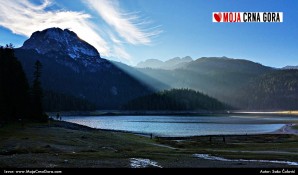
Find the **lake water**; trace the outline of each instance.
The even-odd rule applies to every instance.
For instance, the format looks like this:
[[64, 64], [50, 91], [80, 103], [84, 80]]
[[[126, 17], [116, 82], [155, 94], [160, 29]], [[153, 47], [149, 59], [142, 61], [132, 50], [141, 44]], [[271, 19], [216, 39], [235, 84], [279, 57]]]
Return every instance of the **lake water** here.
[[131, 132], [151, 134], [151, 133], [156, 136], [168, 136], [172, 137], [185, 136], [208, 135], [235, 134], [254, 134], [271, 132], [279, 129], [287, 123], [291, 123], [298, 122], [298, 117], [280, 116], [281, 117], [255, 116], [232, 115], [230, 116], [73, 116], [63, 117], [64, 122], [65, 121], [76, 123], [94, 128], [103, 129], [127, 131]]

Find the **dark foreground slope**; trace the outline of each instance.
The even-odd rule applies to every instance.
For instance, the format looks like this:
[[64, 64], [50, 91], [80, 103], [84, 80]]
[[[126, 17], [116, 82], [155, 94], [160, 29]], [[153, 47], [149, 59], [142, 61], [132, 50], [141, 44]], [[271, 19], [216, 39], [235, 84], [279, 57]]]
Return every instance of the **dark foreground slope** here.
[[[108, 61], [103, 59], [102, 68], [95, 72], [91, 72], [85, 67], [77, 63], [76, 61], [62, 55], [57, 55], [57, 59], [39, 54], [33, 50], [16, 49], [15, 53], [17, 57], [21, 62], [29, 80], [32, 80], [34, 62], [39, 59], [43, 66], [42, 71], [42, 85], [45, 90], [47, 90], [69, 95], [87, 100], [97, 105], [98, 108], [111, 109], [116, 109], [121, 105], [129, 100], [152, 92], [152, 90], [144, 84], [137, 80]], [[56, 60], [62, 60], [69, 59], [67, 62], [72, 64], [67, 65], [58, 63]]]
[[134, 98], [151, 93], [153, 89], [149, 87], [144, 83], [138, 80], [120, 68], [110, 61], [101, 57], [100, 54], [93, 46], [79, 38], [75, 33], [67, 29], [54, 28], [50, 28], [42, 31], [35, 31], [28, 40], [26, 40], [21, 48], [15, 50], [16, 56], [21, 62], [29, 80], [32, 81], [33, 70], [33, 66], [36, 60], [39, 60], [42, 64], [42, 85], [45, 91], [55, 92], [88, 101], [96, 105], [98, 109], [116, 109], [124, 103]]

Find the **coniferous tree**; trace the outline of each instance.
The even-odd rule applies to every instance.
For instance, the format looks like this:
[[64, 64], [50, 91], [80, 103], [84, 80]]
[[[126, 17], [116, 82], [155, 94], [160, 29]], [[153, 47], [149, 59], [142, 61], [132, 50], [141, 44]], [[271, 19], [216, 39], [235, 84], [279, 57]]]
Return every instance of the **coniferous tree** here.
[[31, 91], [32, 91], [32, 113], [33, 111], [32, 115], [33, 119], [41, 121], [47, 120], [43, 113], [43, 108], [42, 103], [43, 93], [41, 85], [40, 76], [41, 78], [41, 70], [42, 66], [41, 62], [37, 60], [35, 63], [34, 68], [35, 68], [34, 72], [33, 76], [34, 75], [33, 83]]
[[29, 86], [24, 72], [21, 63], [17, 59], [14, 54], [13, 45], [11, 44], [4, 47], [0, 47], [0, 117], [1, 121], [15, 120], [22, 119], [28, 117], [28, 112]]
[[172, 90], [167, 90], [149, 95], [137, 98], [130, 101], [122, 107], [123, 109], [130, 110], [168, 110], [172, 111], [187, 110], [221, 110], [232, 109], [232, 107], [225, 104], [217, 100], [199, 92], [189, 89], [170, 89]]
[[43, 94], [43, 107], [44, 111], [52, 112], [65, 111], [86, 111], [97, 110], [96, 105], [84, 99], [77, 97], [61, 93], [59, 93], [51, 91], [44, 91]]

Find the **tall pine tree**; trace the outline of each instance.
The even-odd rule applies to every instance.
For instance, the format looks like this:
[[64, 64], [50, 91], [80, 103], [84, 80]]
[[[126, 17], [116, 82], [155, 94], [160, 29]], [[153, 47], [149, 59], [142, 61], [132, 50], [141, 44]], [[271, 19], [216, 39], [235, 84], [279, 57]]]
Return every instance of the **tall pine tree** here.
[[13, 46], [11, 44], [4, 47], [0, 47], [0, 122], [5, 121], [23, 119], [28, 117], [29, 101], [29, 85], [22, 67], [21, 63], [17, 59], [14, 54]]
[[47, 120], [46, 119], [46, 117], [43, 112], [43, 107], [42, 103], [43, 93], [41, 85], [41, 81], [40, 81], [42, 65], [40, 61], [38, 60], [37, 60], [34, 65], [35, 70], [34, 71], [34, 78], [32, 88], [31, 90], [32, 94], [32, 112], [33, 112], [32, 116], [34, 120], [43, 121]]

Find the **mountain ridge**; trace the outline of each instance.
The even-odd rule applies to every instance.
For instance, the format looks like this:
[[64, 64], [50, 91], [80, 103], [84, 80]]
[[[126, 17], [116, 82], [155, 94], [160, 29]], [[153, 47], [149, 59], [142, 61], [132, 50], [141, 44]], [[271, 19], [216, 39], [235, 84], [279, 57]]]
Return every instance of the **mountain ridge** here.
[[171, 59], [164, 61], [163, 61], [156, 59], [148, 59], [144, 61], [139, 62], [136, 66], [138, 68], [150, 68], [170, 70], [175, 69], [181, 67], [185, 64], [189, 63], [190, 62], [194, 60], [189, 56], [187, 56], [182, 58], [179, 57], [175, 57]]
[[167, 70], [142, 68], [138, 68], [138, 70], [147, 75], [174, 88], [188, 88], [205, 93], [209, 96], [217, 99], [225, 103], [240, 109], [244, 106], [239, 104], [239, 96], [243, 93], [242, 89], [250, 84], [256, 78], [264, 74], [274, 70], [274, 69], [251, 61], [239, 59], [235, 59], [224, 57], [203, 57], [188, 63], [180, 68], [172, 70]]
[[[194, 60], [185, 56], [184, 59], [177, 57], [164, 62], [176, 65], [168, 69], [136, 68], [123, 64], [111, 61], [101, 58], [99, 53], [85, 54], [84, 49], [64, 49], [67, 47], [83, 44], [82, 48], [87, 47], [92, 50], [93, 46], [83, 42], [78, 36], [67, 29], [64, 30], [55, 28], [51, 28], [34, 34], [25, 42], [23, 47], [15, 50], [17, 55], [23, 66], [29, 80], [32, 80], [33, 70], [33, 65], [36, 60], [40, 60], [43, 65], [42, 83], [45, 90], [81, 98], [94, 104], [100, 109], [117, 109], [130, 100], [153, 93], [157, 91], [173, 88], [186, 88], [201, 92], [209, 96], [217, 99], [227, 104], [240, 109], [258, 109], [257, 103], [254, 102], [247, 93], [253, 94], [255, 91], [254, 98], [257, 99], [263, 91], [264, 92], [266, 101], [262, 104], [263, 108], [272, 106], [274, 109], [285, 108], [284, 106], [274, 102], [275, 106], [270, 105], [270, 100], [275, 100], [278, 98], [270, 98], [270, 94], [265, 92], [270, 88], [270, 82], [275, 81], [278, 77], [281, 82], [275, 87], [286, 87], [285, 91], [275, 91], [282, 101], [289, 100], [287, 104], [290, 106], [295, 106], [296, 102], [286, 97], [295, 95], [298, 88], [293, 87], [298, 79], [294, 76], [284, 76], [286, 72], [275, 73], [278, 69], [271, 68], [248, 60], [223, 57], [204, 57]], [[74, 38], [73, 43], [67, 43], [66, 41], [70, 35]], [[78, 53], [75, 59], [68, 55], [75, 51]], [[258, 82], [265, 82], [261, 87], [257, 86]], [[49, 40], [42, 40], [39, 38], [45, 38]]]
[[286, 69], [298, 69], [298, 66], [293, 66], [287, 65], [289, 66], [286, 66], [280, 69], [288, 70]]
[[[76, 66], [73, 61], [77, 62], [80, 65], [88, 68], [88, 71], [93, 72], [97, 71], [104, 67], [108, 68], [110, 65], [106, 59], [101, 58], [100, 54], [97, 49], [85, 41], [79, 38], [77, 34], [67, 29], [63, 30], [59, 28], [51, 28], [41, 31], [37, 31], [32, 34], [30, 38], [25, 41], [23, 45], [20, 49], [29, 50], [35, 50], [37, 53], [51, 57], [61, 64], [63, 64], [71, 68], [76, 71], [80, 71], [80, 66]], [[65, 57], [61, 60], [60, 57]]]
[[62, 48], [69, 56], [73, 58], [77, 58], [82, 54], [89, 56], [97, 57], [101, 57], [98, 51], [91, 45], [85, 41], [80, 39], [77, 35], [77, 34], [67, 29], [62, 30], [61, 28], [49, 28], [42, 31], [37, 31], [33, 33], [29, 39], [25, 41], [21, 49], [34, 49], [39, 53], [44, 54], [48, 53], [52, 51], [61, 51]]

